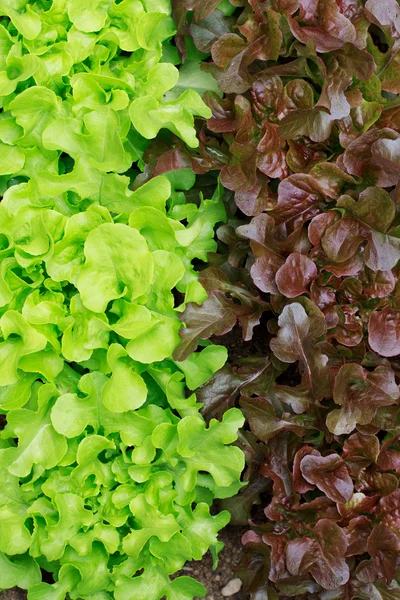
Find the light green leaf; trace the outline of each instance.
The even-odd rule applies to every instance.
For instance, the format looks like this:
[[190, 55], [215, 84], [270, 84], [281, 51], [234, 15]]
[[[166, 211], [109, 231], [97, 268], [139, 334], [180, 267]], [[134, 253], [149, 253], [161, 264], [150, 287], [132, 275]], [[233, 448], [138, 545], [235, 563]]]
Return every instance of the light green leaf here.
[[[212, 419], [207, 430], [203, 420], [197, 416], [186, 416], [177, 425], [179, 440], [176, 450], [181, 457], [185, 466], [182, 475], [182, 485], [185, 492], [194, 489], [198, 471], [204, 471], [210, 473], [217, 485], [222, 487], [230, 485], [239, 478], [244, 466], [244, 457], [242, 451], [237, 447], [225, 445], [234, 442], [237, 437], [237, 429], [244, 424], [244, 417], [239, 409], [231, 409], [224, 414], [222, 422]], [[152, 438], [155, 447], [160, 447], [168, 454], [174, 451], [174, 446], [170, 445], [172, 430], [168, 430], [164, 424], [155, 429]]]
[[100, 313], [94, 313], [84, 307], [79, 294], [77, 294], [71, 298], [70, 310], [71, 314], [69, 322], [64, 331], [62, 339], [62, 352], [64, 357], [69, 361], [83, 362], [90, 359], [94, 350], [101, 348], [107, 349], [108, 345], [110, 328], [106, 316]]
[[73, 59], [67, 50], [68, 46], [64, 41], [53, 45], [51, 51], [40, 55], [38, 58], [38, 64], [33, 75], [35, 81], [38, 86], [44, 86], [57, 93], [63, 92], [64, 84], [64, 79], [70, 72], [73, 66]]
[[54, 349], [50, 347], [45, 348], [45, 349], [35, 353], [31, 353], [20, 357], [18, 364], [18, 368], [29, 373], [39, 373], [49, 382], [53, 382], [62, 370], [64, 365], [64, 361]]
[[8, 416], [9, 426], [19, 440], [18, 447], [1, 450], [0, 454], [4, 455], [8, 461], [8, 469], [10, 473], [22, 477], [28, 476], [34, 464], [40, 465], [47, 469], [53, 468], [60, 462], [67, 451], [67, 444], [65, 438], [56, 432], [51, 424], [50, 413], [54, 399], [57, 392], [54, 386], [47, 384], [40, 387], [38, 395], [38, 406], [37, 411], [26, 409], [18, 409], [10, 412]]
[[111, 576], [108, 566], [109, 555], [103, 545], [95, 541], [92, 549], [83, 556], [80, 555], [72, 548], [68, 546], [60, 562], [66, 565], [71, 565], [77, 569], [81, 576], [81, 580], [76, 587], [76, 594], [83, 598], [92, 598], [94, 594], [102, 592], [109, 587]]
[[172, 36], [175, 32], [175, 25], [173, 19], [163, 11], [161, 12], [150, 11], [142, 14], [140, 18], [138, 19], [136, 33], [138, 42], [142, 48], [150, 51], [158, 50], [160, 54], [158, 58], [161, 58], [161, 46], [161, 42]]
[[39, 16], [26, 1], [21, 2], [10, 0], [2, 0], [0, 3], [0, 8], [1, 14], [9, 16], [16, 28], [21, 34], [23, 36], [29, 40], [36, 38], [39, 34], [41, 29], [41, 21]]
[[10, 555], [21, 554], [27, 551], [31, 544], [31, 534], [25, 524], [27, 515], [23, 513], [18, 513], [7, 506], [0, 506], [0, 551]]
[[165, 96], [165, 100], [175, 100], [186, 90], [190, 89], [196, 91], [201, 97], [207, 91], [213, 92], [222, 97], [223, 95], [218, 86], [215, 78], [209, 73], [201, 70], [199, 61], [194, 61], [188, 60], [179, 68], [179, 79], [176, 84]]
[[186, 360], [176, 363], [179, 368], [184, 372], [187, 384], [190, 390], [195, 390], [196, 389], [208, 381], [214, 374], [218, 370], [223, 367], [228, 357], [226, 348], [222, 346], [212, 345], [206, 347], [200, 352], [193, 352]]
[[122, 413], [131, 410], [136, 410], [145, 403], [147, 396], [147, 387], [139, 373], [136, 372], [133, 364], [127, 356], [126, 350], [116, 344], [110, 346], [108, 353], [108, 361], [112, 370], [112, 374], [110, 378], [103, 387], [102, 394], [102, 400], [105, 407], [110, 411], [116, 413]]
[[[217, 532], [227, 520], [226, 513], [212, 517], [205, 502], [237, 492], [243, 459], [238, 448], [230, 447], [242, 418], [238, 410], [206, 428], [195, 394], [188, 395], [188, 388], [203, 384], [225, 360], [225, 350], [211, 346], [178, 365], [171, 356], [179, 342], [180, 314], [188, 301], [202, 301], [206, 295], [193, 264], [216, 250], [214, 226], [225, 218], [221, 185], [211, 200], [195, 199], [195, 173], [187, 168], [153, 177], [158, 159], [150, 140], [166, 128], [193, 147], [197, 145], [194, 117], [208, 118], [212, 114], [195, 90], [214, 89], [214, 80], [190, 63], [180, 73], [178, 52], [172, 45], [175, 28], [169, 0], [54, 0], [47, 2], [0, 0], [0, 185], [0, 408], [7, 420], [0, 439], [0, 587], [28, 587], [28, 600], [138, 600], [188, 600], [205, 595], [204, 587], [186, 576], [172, 580], [169, 575], [210, 548], [214, 557], [218, 552]], [[167, 131], [155, 144], [163, 153], [172, 137]], [[41, 583], [40, 568], [53, 574], [54, 584]]]
[[84, 243], [90, 231], [91, 231], [107, 220], [107, 216], [95, 210], [88, 210], [88, 211], [71, 216], [66, 223], [63, 238], [55, 244], [53, 253], [46, 262], [46, 267], [49, 274], [55, 281], [61, 281], [66, 280], [75, 283], [81, 267], [84, 261]]
[[99, 200], [103, 206], [105, 206], [111, 211], [119, 214], [130, 213], [135, 209], [140, 209], [144, 207], [152, 207], [163, 214], [165, 211], [165, 205], [171, 193], [171, 187], [167, 178], [163, 176], [159, 176], [151, 179], [135, 190], [128, 194], [122, 191], [119, 193], [119, 188], [114, 190], [114, 194], [110, 194], [107, 198], [105, 194]]
[[[125, 152], [120, 134], [120, 122], [117, 112], [107, 107], [100, 107], [95, 111], [88, 112], [83, 118], [83, 124], [80, 120], [69, 117], [60, 117], [53, 119], [43, 132], [43, 145], [50, 150], [62, 150], [68, 153], [73, 157], [82, 155], [89, 157], [91, 164], [99, 170], [107, 172], [111, 171], [122, 172], [126, 171], [131, 165], [130, 156]], [[82, 131], [84, 125], [87, 133]]]
[[26, 373], [22, 373], [14, 384], [0, 387], [0, 406], [2, 410], [7, 410], [20, 408], [26, 404], [30, 398], [32, 385], [36, 378], [36, 374]]
[[57, 97], [54, 92], [44, 87], [37, 86], [28, 88], [16, 96], [10, 103], [8, 107], [17, 122], [24, 130], [24, 136], [18, 141], [18, 145], [25, 147], [36, 146], [41, 148], [43, 131], [52, 119], [53, 113], [59, 109], [60, 101]]
[[[174, 308], [174, 298], [171, 291], [184, 275], [184, 266], [181, 260], [176, 254], [162, 250], [158, 250], [153, 253], [154, 263], [154, 274], [152, 284], [148, 291], [146, 305], [150, 310], [153, 326], [145, 329], [140, 335], [134, 335], [127, 345], [127, 351], [130, 357], [138, 362], [149, 363], [160, 361], [170, 356], [179, 343], [179, 331], [182, 326]], [[144, 234], [147, 232], [142, 230]]]
[[173, 251], [177, 248], [178, 244], [175, 233], [175, 231], [183, 230], [184, 226], [180, 223], [169, 218], [164, 214], [155, 208], [147, 206], [143, 206], [139, 209], [135, 210], [130, 214], [129, 221], [129, 225], [139, 231], [145, 238], [149, 246], [152, 251], [159, 250], [164, 250]]
[[223, 511], [213, 517], [210, 513], [210, 507], [204, 503], [200, 503], [194, 508], [193, 513], [188, 507], [185, 509], [181, 509], [181, 514], [178, 520], [183, 529], [183, 533], [191, 543], [192, 555], [193, 559], [200, 560], [210, 547], [215, 547], [219, 550], [222, 549], [222, 545], [217, 538], [219, 531], [229, 523], [230, 517], [228, 511]]
[[152, 405], [142, 409], [122, 414], [114, 413], [107, 410], [102, 401], [102, 392], [104, 384], [108, 381], [105, 375], [96, 372], [84, 375], [79, 382], [79, 387], [85, 398], [80, 397], [76, 394], [68, 393], [63, 395], [56, 401], [51, 414], [52, 423], [56, 431], [70, 438], [80, 435], [89, 424], [97, 431], [102, 426], [106, 435], [113, 433], [119, 433], [124, 444], [128, 446], [133, 445], [139, 448], [151, 434], [154, 428], [162, 422], [171, 422], [164, 410], [158, 406]]
[[33, 354], [42, 350], [46, 347], [47, 341], [45, 337], [39, 333], [30, 325], [24, 319], [17, 311], [9, 310], [0, 318], [0, 327], [5, 341], [0, 344], [0, 385], [8, 385], [16, 383], [19, 377], [17, 371], [20, 359], [26, 355]]
[[[79, 533], [72, 538], [69, 543], [71, 547], [73, 547], [80, 556], [84, 556], [90, 554], [93, 549], [93, 544], [96, 540], [102, 542], [106, 550], [109, 554], [113, 554], [118, 551], [120, 543], [120, 537], [116, 528], [111, 525], [99, 522], [94, 525], [94, 527], [86, 532]], [[70, 562], [68, 559], [64, 562]]]
[[164, 316], [155, 323], [154, 327], [150, 328], [144, 333], [129, 341], [127, 345], [127, 351], [129, 355], [133, 360], [146, 364], [163, 360], [164, 358], [169, 357], [180, 342], [179, 331], [181, 327], [181, 322], [175, 317]]
[[[129, 198], [132, 193], [128, 190], [129, 179], [127, 177], [118, 175], [114, 173], [107, 174], [100, 171], [91, 164], [88, 156], [76, 156], [74, 167], [71, 172], [62, 175], [47, 171], [39, 171], [37, 178], [37, 184], [40, 191], [43, 195], [51, 197], [64, 194], [68, 192], [73, 192], [79, 195], [83, 199], [88, 199], [108, 207], [115, 212], [119, 212], [119, 210], [113, 210], [117, 207], [124, 207], [120, 212], [129, 212], [132, 208], [129, 202]], [[128, 206], [128, 210], [124, 209]]]
[[140, 134], [149, 139], [155, 138], [160, 129], [164, 127], [170, 130], [177, 135], [190, 147], [197, 147], [199, 143], [194, 132], [194, 116], [200, 116], [204, 118], [211, 118], [211, 112], [198, 95], [192, 90], [186, 90], [178, 99], [168, 102], [160, 102], [152, 96], [143, 96], [133, 101], [129, 109], [130, 118], [134, 126]]
[[80, 435], [89, 424], [98, 427], [98, 423], [97, 406], [90, 404], [83, 399], [78, 397], [75, 393], [68, 393], [59, 397], [54, 406], [51, 413], [51, 421], [56, 431], [68, 438], [72, 438]]
[[122, 224], [111, 224], [105, 223], [90, 232], [86, 240], [84, 250], [86, 261], [81, 270], [78, 278], [77, 287], [81, 294], [82, 301], [85, 307], [94, 312], [104, 312], [109, 301], [124, 296], [132, 300], [144, 294], [152, 281], [153, 269], [153, 259], [144, 239], [137, 231]]
[[79, 31], [90, 33], [98, 31], [103, 28], [106, 22], [109, 8], [111, 4], [111, 0], [88, 0], [83, 4], [77, 0], [70, 0], [68, 3], [68, 15], [71, 21]]
[[39, 566], [33, 558], [27, 555], [20, 555], [11, 560], [10, 558], [1, 553], [0, 554], [0, 588], [7, 589], [17, 586], [23, 589], [27, 589], [41, 581], [41, 574]]
[[174, 534], [178, 532], [180, 528], [178, 523], [172, 514], [164, 515], [155, 507], [148, 503], [144, 494], [140, 494], [131, 501], [129, 506], [138, 528], [132, 531], [123, 539], [122, 546], [127, 555], [137, 556], [141, 551], [148, 540], [154, 536], [164, 542], [168, 542]]
[[22, 149], [16, 146], [11, 146], [1, 143], [0, 144], [0, 175], [4, 175], [9, 174], [16, 173], [22, 169], [24, 165], [25, 161], [25, 155]]
[[42, 552], [46, 557], [50, 561], [58, 560], [63, 556], [67, 543], [73, 536], [77, 534], [82, 527], [88, 527], [92, 524], [93, 516], [91, 512], [84, 507], [84, 499], [75, 494], [69, 493], [60, 493], [55, 496], [54, 500], [58, 513], [58, 523], [48, 526], [46, 530], [46, 536], [40, 543], [40, 547]]
[[39, 583], [30, 588], [28, 592], [28, 600], [65, 600], [67, 593], [74, 589], [81, 579], [78, 571], [70, 565], [63, 565], [59, 571], [57, 580], [55, 584]]
[[169, 63], [159, 63], [149, 70], [146, 82], [143, 84], [142, 95], [154, 96], [157, 100], [161, 101], [165, 93], [176, 85], [177, 82], [180, 75], [178, 69]]
[[158, 600], [164, 597], [168, 600], [193, 600], [194, 597], [204, 598], [206, 593], [204, 586], [190, 577], [179, 577], [172, 581], [157, 566], [146, 568], [142, 575], [132, 578], [123, 576], [117, 581], [115, 595], [115, 600], [138, 600], [138, 598], [146, 598], [146, 600]]
[[152, 314], [150, 310], [144, 306], [130, 303], [122, 299], [120, 299], [113, 303], [112, 312], [120, 317], [113, 326], [114, 331], [124, 338], [129, 339], [134, 339], [144, 334], [154, 327], [158, 322], [158, 320], [152, 318]]
[[152, 365], [147, 369], [164, 393], [171, 408], [178, 411], [181, 416], [185, 416], [197, 414], [201, 404], [197, 403], [195, 393], [187, 398], [186, 389], [186, 383], [182, 372], [176, 369], [165, 361], [162, 365]]

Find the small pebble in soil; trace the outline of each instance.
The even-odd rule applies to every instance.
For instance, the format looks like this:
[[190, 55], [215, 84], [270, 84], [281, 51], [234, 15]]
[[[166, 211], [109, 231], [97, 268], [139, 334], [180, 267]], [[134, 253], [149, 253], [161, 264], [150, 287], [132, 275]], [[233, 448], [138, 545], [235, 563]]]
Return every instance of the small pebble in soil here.
[[[201, 561], [194, 561], [189, 563], [178, 573], [174, 577], [185, 575], [190, 575], [202, 583], [205, 587], [207, 591], [204, 600], [225, 600], [226, 597], [230, 600], [245, 600], [240, 588], [230, 596], [223, 596], [222, 591], [231, 580], [237, 579], [236, 568], [242, 560], [242, 553], [241, 538], [247, 528], [229, 526], [220, 532], [219, 539], [224, 543], [224, 547], [218, 556], [219, 560], [217, 569], [213, 571], [213, 559], [209, 551]], [[192, 572], [188, 573], [186, 568], [191, 568]], [[194, 600], [201, 600], [197, 596]]]
[[233, 596], [234, 595], [239, 592], [242, 586], [242, 582], [239, 578], [235, 578], [231, 580], [228, 583], [221, 591], [222, 596], [227, 597]]

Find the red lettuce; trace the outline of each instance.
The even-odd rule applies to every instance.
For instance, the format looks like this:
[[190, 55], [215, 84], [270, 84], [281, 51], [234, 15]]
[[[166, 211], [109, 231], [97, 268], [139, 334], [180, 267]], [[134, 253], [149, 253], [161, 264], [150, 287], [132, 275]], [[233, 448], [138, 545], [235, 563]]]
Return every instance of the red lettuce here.
[[[232, 0], [219, 3], [176, 0], [181, 48], [190, 60], [194, 51], [203, 52], [203, 70], [213, 74], [223, 95], [207, 92], [204, 97], [214, 116], [199, 130], [200, 148], [188, 151], [177, 141], [169, 159], [194, 169], [202, 178], [217, 172], [224, 187], [228, 221], [218, 230], [219, 246], [201, 277], [209, 298], [202, 307], [191, 304], [183, 314], [182, 344], [176, 354], [180, 358], [192, 349], [195, 337], [218, 339], [228, 346], [230, 362], [197, 392], [206, 419], [239, 405], [248, 420], [239, 442], [247, 457], [245, 479], [249, 484], [228, 504], [238, 522], [251, 525], [243, 540], [246, 549], [245, 560], [239, 572], [251, 600], [286, 598], [333, 600], [392, 600], [400, 597], [400, 282], [400, 100], [400, 3], [396, 0]], [[158, 151], [156, 170], [168, 160]]]

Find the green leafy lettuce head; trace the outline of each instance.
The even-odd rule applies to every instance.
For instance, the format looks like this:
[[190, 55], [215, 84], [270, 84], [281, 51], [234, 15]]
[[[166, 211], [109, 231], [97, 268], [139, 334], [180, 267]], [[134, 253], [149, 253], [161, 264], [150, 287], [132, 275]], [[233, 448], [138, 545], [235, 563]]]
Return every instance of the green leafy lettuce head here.
[[[162, 0], [91, 1], [59, 0], [30, 3], [23, 0], [1, 1], [0, 44], [0, 191], [3, 197], [0, 207], [0, 410], [8, 421], [0, 436], [0, 589], [17, 585], [28, 590], [28, 600], [101, 599], [189, 600], [205, 593], [203, 586], [188, 577], [170, 578], [187, 560], [199, 559], [210, 547], [216, 559], [221, 546], [216, 535], [229, 519], [228, 513], [210, 515], [211, 500], [232, 495], [240, 488], [239, 478], [243, 467], [242, 451], [231, 445], [244, 418], [236, 408], [206, 427], [193, 392], [227, 360], [225, 347], [208, 346], [178, 363], [171, 358], [179, 342], [180, 314], [188, 301], [200, 303], [206, 296], [192, 262], [216, 250], [213, 227], [225, 218], [219, 188], [212, 198], [186, 204], [184, 192], [195, 185], [191, 170], [154, 177], [139, 187], [137, 176], [145, 166], [142, 157], [149, 140], [160, 132], [167, 143], [171, 132], [192, 147], [197, 146], [193, 116], [210, 117], [210, 111], [192, 89], [164, 100], [178, 80], [177, 57], [170, 40], [174, 32], [169, 3]], [[40, 568], [52, 573], [55, 584], [42, 583]]]

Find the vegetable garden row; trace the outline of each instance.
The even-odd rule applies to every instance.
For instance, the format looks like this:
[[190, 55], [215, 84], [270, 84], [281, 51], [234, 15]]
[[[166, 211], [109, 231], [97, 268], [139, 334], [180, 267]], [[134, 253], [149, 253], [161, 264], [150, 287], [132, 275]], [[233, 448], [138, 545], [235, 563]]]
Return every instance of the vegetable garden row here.
[[0, 0], [0, 419], [0, 589], [23, 588], [29, 600], [191, 600], [206, 596], [206, 588], [192, 577], [173, 575], [210, 550], [216, 565], [221, 547], [217, 534], [228, 522], [249, 528], [243, 537], [244, 560], [239, 569], [245, 600], [400, 600], [400, 266], [400, 3], [396, 0], [221, 0], [91, 0]]

